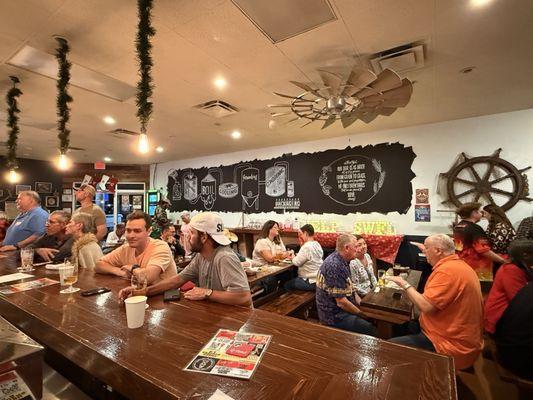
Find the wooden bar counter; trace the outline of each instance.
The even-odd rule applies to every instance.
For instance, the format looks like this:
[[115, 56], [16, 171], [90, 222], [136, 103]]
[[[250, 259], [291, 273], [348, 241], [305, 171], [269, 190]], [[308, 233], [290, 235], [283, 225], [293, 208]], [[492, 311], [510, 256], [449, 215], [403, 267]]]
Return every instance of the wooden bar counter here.
[[[217, 388], [235, 399], [413, 399], [456, 399], [455, 372], [452, 358], [395, 345], [370, 337], [348, 333], [263, 311], [229, 306], [203, 301], [196, 302], [183, 300], [173, 303], [164, 303], [161, 296], [150, 298], [144, 326], [137, 329], [127, 329], [124, 307], [117, 302], [117, 291], [129, 283], [116, 277], [96, 275], [89, 271], [82, 271], [76, 286], [82, 289], [106, 286], [112, 289], [110, 293], [84, 298], [79, 294], [59, 294], [59, 284], [0, 297], [0, 314], [38, 342], [72, 361], [88, 373], [132, 399], [208, 399]], [[272, 340], [257, 370], [249, 381], [189, 372], [181, 370], [220, 328], [273, 335]], [[17, 272], [14, 257], [0, 258], [0, 275]], [[60, 280], [57, 274], [39, 267], [34, 276]]]

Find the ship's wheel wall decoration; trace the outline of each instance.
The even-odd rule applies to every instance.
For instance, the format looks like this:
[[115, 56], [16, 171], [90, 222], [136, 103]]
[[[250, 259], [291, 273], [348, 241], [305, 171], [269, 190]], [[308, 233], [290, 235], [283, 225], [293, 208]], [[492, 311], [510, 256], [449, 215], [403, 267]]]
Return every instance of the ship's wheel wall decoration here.
[[457, 208], [468, 202], [479, 201], [483, 203], [491, 203], [499, 206], [506, 211], [512, 208], [521, 200], [531, 202], [533, 199], [529, 198], [529, 188], [527, 176], [524, 172], [530, 170], [531, 166], [519, 169], [509, 162], [500, 158], [501, 148], [489, 156], [469, 157], [463, 152], [449, 171], [441, 174], [442, 178], [446, 179], [446, 190], [448, 198], [443, 203], [454, 204]]

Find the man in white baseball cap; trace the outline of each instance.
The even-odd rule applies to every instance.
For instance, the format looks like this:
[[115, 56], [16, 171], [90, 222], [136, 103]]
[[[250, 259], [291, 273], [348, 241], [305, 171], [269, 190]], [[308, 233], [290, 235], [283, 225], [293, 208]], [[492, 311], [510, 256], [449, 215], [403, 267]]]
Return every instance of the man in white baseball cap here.
[[190, 221], [190, 233], [189, 242], [192, 252], [197, 253], [188, 266], [178, 275], [164, 280], [143, 290], [135, 290], [131, 286], [120, 291], [119, 296], [122, 300], [132, 295], [143, 295], [152, 296], [168, 290], [178, 288], [188, 281], [193, 281], [197, 286], [184, 294], [185, 298], [191, 300], [207, 300], [232, 305], [248, 306], [252, 305], [250, 289], [247, 278], [238, 258], [232, 249], [228, 246], [231, 242], [225, 234], [222, 220], [217, 214], [208, 212], [196, 214]]

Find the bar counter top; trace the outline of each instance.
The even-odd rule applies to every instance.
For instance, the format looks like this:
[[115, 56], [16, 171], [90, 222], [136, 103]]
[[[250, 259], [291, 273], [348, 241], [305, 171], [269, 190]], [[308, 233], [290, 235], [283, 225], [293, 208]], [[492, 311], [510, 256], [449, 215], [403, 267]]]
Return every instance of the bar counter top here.
[[[218, 389], [236, 399], [413, 399], [456, 399], [455, 372], [453, 362], [449, 357], [396, 345], [363, 335], [353, 334], [288, 317], [279, 316], [262, 310], [228, 306], [206, 301], [190, 301], [183, 299], [177, 302], [164, 303], [161, 296], [149, 297], [144, 327], [136, 329], [127, 329], [125, 308], [117, 302], [117, 292], [129, 282], [116, 277], [95, 274], [83, 269], [75, 286], [83, 290], [103, 286], [110, 288], [112, 292], [96, 296], [82, 297], [79, 292], [72, 294], [59, 294], [59, 284], [8, 295], [0, 295], [0, 314], [39, 343], [63, 355], [89, 373], [129, 398], [142, 399], [207, 399]], [[259, 366], [250, 381], [183, 371], [186, 365], [220, 328], [272, 335], [272, 340]], [[0, 275], [17, 272], [13, 254], [6, 258], [0, 258]], [[60, 280], [55, 272], [39, 266], [34, 276]]]

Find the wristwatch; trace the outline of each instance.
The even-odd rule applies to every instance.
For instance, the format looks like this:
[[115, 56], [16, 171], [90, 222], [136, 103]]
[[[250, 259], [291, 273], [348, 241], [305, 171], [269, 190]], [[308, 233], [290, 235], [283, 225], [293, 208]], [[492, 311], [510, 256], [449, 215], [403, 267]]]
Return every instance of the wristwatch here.
[[213, 291], [213, 290], [209, 288], [210, 289], [206, 289], [205, 294], [205, 298], [208, 299], [211, 295]]
[[406, 281], [405, 285], [402, 286], [404, 290], [406, 290], [410, 288], [411, 287], [413, 286], [407, 282]]
[[141, 268], [140, 265], [137, 264], [133, 264], [131, 268], [130, 273], [133, 274], [133, 271], [138, 268]]

